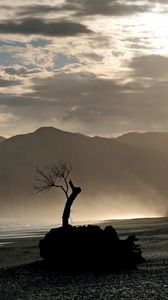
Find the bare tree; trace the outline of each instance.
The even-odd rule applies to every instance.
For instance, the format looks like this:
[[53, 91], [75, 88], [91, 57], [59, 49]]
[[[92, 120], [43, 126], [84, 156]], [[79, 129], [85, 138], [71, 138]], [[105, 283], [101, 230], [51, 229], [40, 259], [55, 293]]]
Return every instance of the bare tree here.
[[[33, 187], [36, 192], [41, 192], [48, 191], [53, 188], [60, 188], [64, 193], [66, 197], [66, 202], [63, 213], [62, 218], [62, 226], [64, 227], [68, 226], [69, 223], [68, 223], [70, 215], [71, 207], [75, 199], [81, 191], [81, 187], [75, 187], [72, 181], [69, 177], [71, 170], [71, 166], [65, 163], [59, 163], [61, 164], [54, 165], [51, 167], [47, 167], [43, 169], [36, 167], [35, 176], [35, 182], [34, 187]], [[69, 189], [71, 189], [71, 192], [69, 192]]]

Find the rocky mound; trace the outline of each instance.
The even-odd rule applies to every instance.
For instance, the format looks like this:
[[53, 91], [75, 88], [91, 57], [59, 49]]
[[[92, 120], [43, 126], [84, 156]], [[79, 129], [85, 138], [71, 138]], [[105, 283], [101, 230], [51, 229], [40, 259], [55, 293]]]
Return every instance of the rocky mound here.
[[116, 230], [111, 226], [107, 226], [104, 230], [97, 226], [91, 226], [93, 225], [75, 227], [68, 225], [70, 226], [51, 229], [46, 235], [43, 240], [41, 240], [39, 245], [40, 249], [40, 255], [48, 265], [56, 270], [77, 270], [102, 271], [100, 270], [109, 271], [115, 271], [136, 268], [137, 264], [145, 262], [139, 246], [135, 244], [136, 238], [133, 234], [124, 240], [119, 239]]

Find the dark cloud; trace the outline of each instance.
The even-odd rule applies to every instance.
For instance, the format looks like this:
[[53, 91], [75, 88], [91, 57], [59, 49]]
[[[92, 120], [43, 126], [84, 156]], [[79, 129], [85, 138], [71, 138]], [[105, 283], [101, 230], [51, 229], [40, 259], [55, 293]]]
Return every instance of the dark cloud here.
[[52, 98], [52, 99], [56, 98], [57, 102], [63, 103], [65, 102], [70, 104], [70, 103], [74, 104], [74, 98], [76, 103], [81, 103], [86, 104], [88, 99], [90, 103], [97, 103], [99, 99], [102, 104], [102, 96], [104, 93], [104, 101], [106, 98], [110, 99], [112, 94], [125, 92], [131, 90], [137, 87], [119, 84], [115, 80], [99, 78], [93, 74], [88, 72], [68, 73], [63, 73], [53, 75], [55, 76], [43, 79], [34, 79], [34, 90], [35, 88], [34, 94], [46, 99]]
[[35, 16], [49, 13], [56, 12], [60, 10], [59, 7], [55, 6], [47, 5], [31, 5], [27, 6], [21, 6], [17, 8], [17, 15], [20, 16]]
[[0, 23], [0, 33], [7, 34], [21, 34], [25, 35], [34, 34], [40, 34], [46, 36], [56, 36], [60, 37], [69, 36], [73, 36], [81, 34], [88, 34], [92, 32], [86, 27], [86, 26], [79, 23], [65, 21], [55, 22], [47, 20], [40, 19], [34, 18], [29, 18], [27, 19], [17, 20], [13, 21], [3, 22]]
[[[126, 84], [122, 84], [114, 80], [99, 78], [91, 73], [77, 72], [79, 73], [55, 73], [53, 77], [33, 79], [33, 92], [18, 96], [0, 94], [0, 105], [4, 105], [10, 107], [10, 112], [20, 117], [20, 121], [25, 124], [31, 122], [36, 122], [36, 126], [44, 124], [53, 125], [55, 124], [53, 120], [57, 120], [57, 125], [69, 128], [71, 124], [76, 124], [78, 131], [101, 134], [111, 134], [112, 132], [117, 134], [128, 131], [137, 130], [147, 130], [168, 129], [168, 104], [167, 100], [168, 86], [167, 81], [159, 81], [151, 80], [150, 86], [146, 87], [137, 82]], [[104, 125], [100, 127], [100, 121]]]
[[162, 79], [166, 76], [168, 77], [168, 57], [157, 55], [145, 55], [147, 56], [134, 57], [131, 62], [130, 67], [133, 69], [136, 76], [145, 77], [151, 78]]
[[24, 7], [26, 6], [21, 6], [17, 8], [17, 15], [20, 16], [40, 16], [46, 14], [53, 13], [57, 13], [64, 10], [69, 10], [68, 6], [69, 8], [70, 6], [73, 11], [74, 7], [73, 5], [58, 6], [48, 5], [37, 4], [35, 5], [31, 5]]
[[36, 121], [44, 119], [48, 121], [52, 118], [58, 118], [65, 121], [74, 120], [89, 123], [98, 122], [99, 112], [103, 118], [120, 114], [122, 109], [122, 104], [120, 98], [122, 98], [122, 94], [130, 90], [137, 90], [138, 86], [131, 86], [118, 84], [113, 80], [96, 78], [96, 76], [91, 73], [82, 73], [69, 74], [63, 73], [54, 75], [53, 77], [37, 79], [33, 79], [34, 88], [34, 92], [19, 96], [6, 95], [8, 96], [4, 97], [3, 93], [0, 97], [0, 105], [6, 105], [13, 109], [12, 112], [18, 115], [18, 108], [19, 110], [19, 114], [25, 119], [33, 119], [36, 115]]
[[31, 15], [37, 16], [50, 13], [68, 12], [72, 15], [83, 16], [97, 15], [116, 16], [128, 15], [138, 13], [142, 13], [148, 11], [152, 6], [150, 2], [146, 2], [142, 1], [142, 4], [138, 1], [132, 1], [106, 0], [98, 0], [94, 1], [86, 0], [66, 0], [65, 4], [57, 6], [51, 5], [35, 5], [27, 7], [20, 7], [19, 12], [18, 10], [18, 15], [27, 16], [33, 16]]
[[27, 97], [23, 95], [20, 96], [6, 93], [7, 94], [1, 93], [0, 94], [0, 105], [7, 106], [16, 109], [16, 110], [20, 108], [27, 108], [31, 107], [36, 110], [37, 107], [39, 111], [40, 106], [41, 107], [49, 107], [54, 105], [56, 104], [52, 101], [48, 100], [41, 100], [40, 98], [31, 96], [32, 95], [27, 96]]
[[43, 99], [49, 99], [53, 102], [52, 111], [48, 108], [45, 112], [42, 110], [38, 113], [43, 114], [44, 119], [54, 118], [54, 117], [68, 124], [68, 122], [82, 122], [90, 126], [89, 124], [99, 124], [99, 119], [106, 124], [110, 121], [113, 124], [125, 116], [126, 120], [130, 115], [129, 109], [136, 110], [136, 105], [134, 101], [129, 99], [129, 91], [136, 93], [138, 90], [138, 85], [123, 85], [118, 83], [114, 80], [97, 78], [96, 76], [90, 73], [62, 74], [64, 73], [45, 79], [38, 79], [34, 81], [34, 93], [32, 93], [32, 97]]
[[94, 1], [86, 0], [67, 0], [67, 4], [72, 4], [76, 5], [76, 15], [104, 15], [108, 16], [112, 15], [117, 16], [128, 15], [136, 13], [140, 13], [145, 12], [152, 6], [148, 4], [145, 4], [143, 1], [140, 5], [138, 1], [134, 1], [134, 4], [130, 4], [130, 2], [114, 0], [98, 0]]
[[[90, 73], [77, 73], [75, 74], [61, 74], [53, 76], [53, 78], [40, 79], [34, 80], [34, 93], [32, 93], [32, 97], [37, 97], [41, 99], [50, 99], [51, 102], [56, 103], [52, 107], [52, 113], [49, 109], [45, 117], [47, 120], [47, 115], [60, 119], [68, 124], [68, 122], [82, 122], [87, 126], [94, 125], [101, 131], [99, 125], [100, 119], [105, 131], [111, 130], [111, 125], [113, 128], [113, 132], [117, 131], [118, 132], [136, 130], [153, 129], [154, 124], [168, 124], [168, 110], [167, 95], [168, 89], [167, 82], [153, 82], [150, 87], [147, 88], [135, 82], [131, 84], [119, 84], [114, 80], [97, 78], [97, 77]], [[90, 129], [92, 132], [92, 127]]]
[[19, 80], [12, 80], [0, 79], [0, 87], [16, 86], [21, 84], [21, 81]]
[[4, 71], [8, 74], [14, 76], [14, 75], [21, 76], [28, 76], [39, 73], [42, 70], [38, 69], [28, 69], [25, 67], [6, 67], [5, 69], [4, 67]]

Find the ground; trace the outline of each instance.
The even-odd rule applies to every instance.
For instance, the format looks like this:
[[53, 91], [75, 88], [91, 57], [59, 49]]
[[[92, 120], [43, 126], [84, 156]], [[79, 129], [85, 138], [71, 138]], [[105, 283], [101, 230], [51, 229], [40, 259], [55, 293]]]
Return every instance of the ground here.
[[[38, 243], [39, 239], [38, 234], [34, 237], [29, 238], [17, 239], [15, 244], [0, 248], [0, 259], [5, 258], [7, 268], [0, 268], [0, 299], [4, 300], [31, 299], [43, 300], [58, 299], [62, 300], [67, 299], [77, 299], [81, 300], [100, 299], [130, 299], [134, 300], [139, 299], [168, 299], [168, 285], [167, 281], [168, 275], [168, 218], [162, 218], [160, 219], [117, 221], [112, 223], [119, 233], [122, 238], [134, 232], [139, 238], [139, 243], [147, 260], [147, 264], [139, 266], [137, 270], [127, 272], [113, 273], [67, 273], [49, 272], [44, 269], [40, 260], [37, 263], [38, 255]], [[33, 263], [20, 265], [18, 263], [31, 262]], [[10, 265], [17, 264], [19, 265], [11, 268]], [[11, 260], [14, 252], [13, 261]], [[19, 256], [22, 259], [19, 262]], [[100, 224], [104, 226], [108, 224]]]

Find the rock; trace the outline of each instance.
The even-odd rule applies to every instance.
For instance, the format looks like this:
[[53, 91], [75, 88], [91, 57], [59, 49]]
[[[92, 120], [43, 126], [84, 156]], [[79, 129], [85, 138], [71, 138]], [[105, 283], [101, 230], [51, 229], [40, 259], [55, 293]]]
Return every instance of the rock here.
[[136, 268], [137, 264], [145, 262], [140, 249], [138, 245], [135, 244], [136, 238], [135, 236], [130, 236], [125, 240], [120, 240], [115, 229], [111, 226], [107, 226], [104, 230], [97, 226], [90, 225], [86, 226], [69, 226], [66, 227], [54, 228], [49, 231], [39, 245], [41, 258], [42, 257], [47, 265], [57, 270], [77, 270], [102, 271], [100, 270], [109, 271], [113, 271]]

